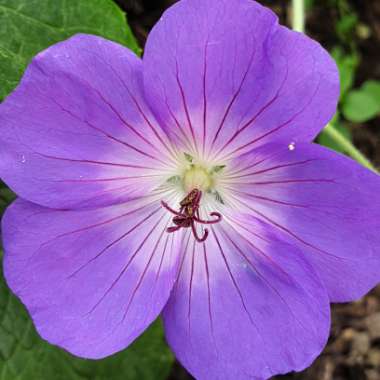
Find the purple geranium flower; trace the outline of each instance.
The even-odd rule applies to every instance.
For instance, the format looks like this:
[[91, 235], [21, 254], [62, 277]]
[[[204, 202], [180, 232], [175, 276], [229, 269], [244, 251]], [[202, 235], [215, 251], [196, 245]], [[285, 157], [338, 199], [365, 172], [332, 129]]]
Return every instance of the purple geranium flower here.
[[349, 159], [311, 142], [335, 112], [339, 90], [338, 72], [332, 59], [320, 45], [307, 37], [279, 25], [273, 12], [250, 0], [182, 0], [167, 11], [150, 34], [143, 60], [118, 44], [91, 35], [77, 35], [38, 54], [30, 64], [19, 86], [0, 107], [0, 176], [21, 197], [9, 207], [3, 220], [4, 266], [7, 282], [27, 307], [42, 338], [85, 358], [102, 358], [128, 346], [162, 312], [168, 343], [184, 366], [198, 379], [262, 379], [308, 366], [323, 349], [330, 331], [329, 303], [355, 300], [377, 284], [380, 276], [380, 178]]

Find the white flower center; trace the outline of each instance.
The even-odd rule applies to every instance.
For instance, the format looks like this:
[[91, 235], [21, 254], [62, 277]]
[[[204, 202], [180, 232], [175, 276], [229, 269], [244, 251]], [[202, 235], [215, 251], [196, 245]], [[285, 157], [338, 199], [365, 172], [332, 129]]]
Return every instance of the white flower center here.
[[177, 172], [166, 180], [166, 185], [170, 188], [178, 191], [179, 197], [187, 195], [194, 190], [199, 190], [202, 194], [202, 205], [204, 205], [206, 199], [213, 199], [220, 203], [224, 204], [222, 197], [223, 196], [218, 189], [220, 186], [220, 182], [224, 175], [225, 169], [225, 165], [206, 162], [194, 157], [187, 153], [184, 153], [182, 162], [179, 162]]

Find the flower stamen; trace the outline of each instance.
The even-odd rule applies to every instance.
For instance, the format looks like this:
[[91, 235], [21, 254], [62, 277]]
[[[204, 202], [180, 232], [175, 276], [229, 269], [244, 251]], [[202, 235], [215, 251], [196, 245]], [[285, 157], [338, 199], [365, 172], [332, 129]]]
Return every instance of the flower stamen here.
[[203, 236], [200, 237], [196, 229], [195, 222], [202, 224], [215, 224], [221, 221], [222, 217], [221, 213], [215, 212], [211, 212], [209, 216], [216, 217], [212, 220], [204, 220], [200, 218], [199, 211], [200, 203], [202, 195], [201, 191], [197, 189], [192, 189], [188, 194], [180, 203], [180, 207], [179, 211], [172, 209], [165, 201], [161, 201], [162, 206], [170, 212], [175, 215], [172, 220], [175, 226], [168, 227], [166, 231], [169, 233], [175, 232], [182, 228], [191, 228], [195, 239], [199, 242], [203, 242], [207, 239], [208, 235], [208, 229], [205, 229]]

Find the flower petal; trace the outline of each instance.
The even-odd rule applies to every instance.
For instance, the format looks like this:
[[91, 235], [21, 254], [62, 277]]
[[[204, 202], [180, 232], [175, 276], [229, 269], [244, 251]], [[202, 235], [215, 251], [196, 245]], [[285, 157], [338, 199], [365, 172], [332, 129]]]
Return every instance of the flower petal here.
[[144, 102], [142, 92], [142, 62], [132, 52], [118, 44], [91, 35], [78, 35], [55, 45], [37, 55], [29, 66], [18, 88], [0, 105], [0, 176], [11, 188], [23, 198], [45, 206], [62, 208], [75, 207], [90, 207], [115, 203], [145, 193], [160, 182], [160, 177], [170, 162], [170, 155], [163, 144], [166, 142]]
[[167, 340], [182, 364], [198, 379], [264, 379], [276, 374], [306, 368], [320, 352], [327, 341], [329, 329], [329, 305], [326, 291], [312, 267], [302, 257], [296, 248], [282, 243], [266, 233], [265, 228], [250, 216], [250, 222], [244, 229], [234, 223], [230, 224], [225, 220], [216, 227], [211, 227], [210, 235], [204, 244], [193, 243], [192, 238], [184, 251], [184, 259], [181, 264], [179, 277], [163, 314]]
[[136, 202], [95, 210], [73, 211], [57, 211], [38, 206], [19, 199], [9, 207], [3, 220], [3, 237], [5, 250], [4, 263], [5, 277], [9, 286], [27, 307], [41, 336], [51, 343], [60, 346], [76, 355], [88, 358], [102, 358], [126, 347], [156, 318], [167, 301], [178, 270], [177, 252], [180, 235], [169, 235], [164, 232], [165, 225], [169, 223], [169, 218], [157, 202], [141, 205]]
[[182, 0], [168, 10], [153, 29], [148, 39], [144, 56], [144, 81], [148, 100], [162, 124], [180, 144], [221, 159], [236, 151], [241, 153], [259, 145], [284, 138], [290, 141], [310, 141], [324, 127], [335, 111], [339, 93], [338, 71], [333, 60], [319, 44], [305, 36], [278, 25], [276, 16], [268, 9], [251, 0]]
[[236, 203], [235, 208], [244, 208], [249, 212], [265, 221], [303, 251], [305, 256], [314, 266], [325, 284], [332, 302], [343, 302], [359, 299], [380, 281], [380, 177], [348, 158], [315, 144], [300, 143], [287, 146], [275, 144], [267, 146], [240, 157], [236, 160], [235, 173], [227, 179], [226, 185], [232, 198]]

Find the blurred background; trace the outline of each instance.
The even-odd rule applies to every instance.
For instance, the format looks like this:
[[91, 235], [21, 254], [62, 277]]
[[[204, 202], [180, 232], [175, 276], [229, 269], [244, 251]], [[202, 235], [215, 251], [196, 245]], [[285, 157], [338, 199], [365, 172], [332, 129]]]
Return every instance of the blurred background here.
[[[101, 35], [127, 45], [137, 52], [143, 52], [145, 42], [150, 30], [166, 8], [173, 4], [176, 0], [0, 0], [0, 101], [15, 87], [26, 65], [32, 56], [44, 48], [77, 32], [87, 32]], [[330, 126], [346, 138], [349, 144], [353, 143], [376, 168], [380, 167], [380, 0], [306, 0], [306, 32], [328, 49], [337, 61], [341, 75], [341, 96], [339, 109]], [[188, 380], [192, 378], [175, 360], [165, 345], [161, 326], [159, 321], [126, 351], [99, 362], [92, 362], [76, 358], [42, 341], [35, 332], [29, 317], [17, 299], [11, 295], [0, 274], [0, 380], [74, 380], [78, 379], [101, 380]], [[302, 373], [279, 376], [274, 379], [331, 380], [380, 380], [380, 286], [357, 303], [334, 305], [332, 309], [332, 331], [328, 346], [312, 366]], [[272, 8], [279, 16], [283, 24], [291, 25], [292, 11], [290, 0], [258, 0], [263, 4]], [[14, 198], [14, 194], [0, 182], [0, 213]], [[322, 133], [317, 139], [320, 143], [347, 154], [344, 147], [331, 140], [330, 135]], [[130, 30], [124, 20], [127, 13]]]

